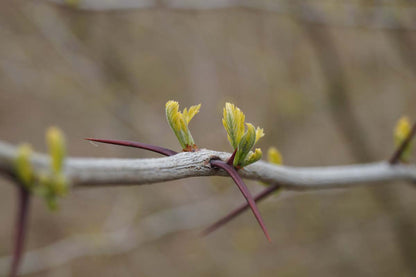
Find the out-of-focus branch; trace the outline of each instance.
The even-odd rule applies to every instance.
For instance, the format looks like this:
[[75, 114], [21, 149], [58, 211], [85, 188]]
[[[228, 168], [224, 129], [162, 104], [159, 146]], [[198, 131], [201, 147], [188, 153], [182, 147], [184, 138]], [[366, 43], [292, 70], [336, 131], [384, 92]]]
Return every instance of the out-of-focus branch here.
[[[222, 206], [217, 204], [222, 201], [222, 196], [179, 206], [160, 211], [142, 218], [136, 223], [130, 222], [112, 230], [94, 233], [84, 233], [73, 235], [63, 238], [43, 247], [29, 250], [25, 253], [25, 257], [19, 270], [20, 274], [33, 274], [61, 266], [78, 258], [91, 256], [106, 255], [118, 255], [136, 249], [141, 245], [157, 240], [169, 234], [188, 230], [205, 226], [222, 214]], [[0, 276], [6, 275], [12, 258], [11, 256], [2, 256], [0, 259]], [[290, 197], [296, 195], [295, 193], [286, 196]]]
[[18, 271], [21, 260], [22, 253], [24, 248], [25, 236], [27, 229], [28, 214], [30, 205], [30, 193], [22, 185], [21, 187], [17, 187], [18, 191], [18, 213], [16, 218], [15, 237], [13, 257], [11, 265], [11, 268], [9, 276], [13, 277], [18, 275]]
[[[327, 95], [330, 103], [329, 108], [336, 125], [344, 136], [353, 156], [357, 162], [366, 162], [374, 159], [375, 156], [371, 150], [371, 144], [365, 139], [365, 129], [361, 122], [354, 111], [354, 107], [348, 94], [348, 84], [346, 80], [346, 75], [339, 51], [333, 38], [328, 26], [314, 26], [303, 21], [299, 21], [300, 25], [304, 30], [309, 39], [317, 57], [322, 71], [327, 82]], [[402, 257], [408, 269], [414, 273], [416, 272], [415, 262], [414, 264], [415, 250], [414, 243], [412, 239], [414, 231], [411, 217], [399, 216], [391, 216], [396, 240]], [[392, 187], [372, 191], [372, 194], [377, 203], [383, 210], [387, 214], [398, 209], [400, 200], [394, 198], [394, 192]], [[391, 165], [396, 164], [407, 144], [411, 139], [413, 135], [410, 133], [406, 143], [399, 147], [394, 155], [390, 160]], [[317, 12], [310, 8], [309, 11], [316, 15]], [[400, 24], [398, 20], [393, 20], [396, 25]]]
[[[95, 233], [82, 233], [69, 236], [53, 242], [46, 246], [29, 250], [25, 253], [25, 257], [19, 271], [22, 275], [38, 273], [58, 267], [80, 258], [103, 255], [120, 255], [138, 248], [141, 246], [162, 238], [167, 235], [177, 232], [187, 231], [190, 235], [194, 234], [198, 237], [197, 233], [189, 232], [188, 231], [201, 228], [209, 224], [223, 214], [223, 207], [217, 203], [224, 203], [226, 196], [222, 195], [221, 196], [195, 202], [164, 210], [151, 214], [142, 218], [136, 223], [132, 223], [124, 224], [113, 230], [107, 230]], [[0, 256], [0, 276], [6, 275], [12, 256]], [[298, 196], [298, 192], [282, 192], [277, 201], [286, 201]], [[343, 193], [343, 190], [331, 190], [330, 194], [336, 194]], [[374, 219], [364, 222], [369, 225], [374, 224]], [[341, 233], [337, 233], [332, 235], [338, 238]], [[318, 191], [309, 191], [310, 195]], [[321, 245], [320, 240], [314, 243]], [[290, 251], [286, 247], [284, 251]]]
[[[133, 135], [141, 134], [142, 137], [147, 134], [151, 137], [160, 135], [155, 129], [152, 123], [144, 120], [140, 122], [140, 128], [132, 122], [131, 118], [135, 116], [126, 112], [126, 105], [123, 105], [123, 112], [117, 112], [120, 110], [116, 101], [112, 101], [111, 92], [106, 84], [109, 82], [120, 82], [114, 78], [113, 74], [106, 74], [109, 66], [104, 63], [89, 51], [82, 42], [61, 19], [56, 13], [48, 13], [46, 17], [44, 10], [38, 3], [30, 3], [33, 5], [20, 5], [21, 15], [27, 19], [29, 24], [35, 27], [38, 32], [62, 58], [74, 74], [73, 77], [75, 82], [81, 86], [83, 93], [89, 93], [87, 99], [94, 99], [90, 103], [93, 105], [98, 105], [98, 109], [104, 109], [106, 113], [110, 113], [117, 121], [117, 123], [125, 127], [124, 131], [128, 131]], [[134, 97], [128, 100], [133, 106], [151, 118], [157, 119], [162, 118], [159, 113], [155, 111], [147, 105], [136, 93]], [[130, 95], [133, 90], [124, 88]], [[103, 98], [103, 94], [108, 96]], [[119, 92], [118, 97], [121, 97]]]
[[329, 104], [328, 107], [336, 126], [340, 132], [345, 138], [345, 143], [348, 144], [350, 150], [357, 161], [363, 162], [371, 160], [372, 155], [370, 146], [365, 137], [365, 129], [353, 110], [353, 105], [349, 96], [347, 84], [344, 70], [338, 50], [328, 28], [303, 23], [298, 25], [300, 26], [311, 43], [326, 82], [327, 89], [326, 93]]
[[[217, 157], [225, 161], [231, 154], [203, 149], [197, 152], [184, 152], [170, 157], [153, 159], [123, 159], [101, 158], [67, 158], [65, 164], [65, 175], [73, 188], [89, 186], [118, 185], [137, 185], [161, 182], [190, 177], [205, 176], [226, 176], [225, 171], [211, 168], [209, 161]], [[263, 161], [259, 161], [239, 171], [241, 177], [272, 184], [277, 183], [287, 189], [304, 189], [337, 188], [358, 185], [364, 183], [371, 183], [402, 180], [416, 182], [416, 166], [403, 164], [391, 165], [387, 162], [380, 162], [354, 165], [304, 168], [300, 167], [277, 166]], [[16, 154], [16, 147], [0, 141], [0, 171], [10, 176], [14, 171], [13, 167]], [[49, 165], [48, 156], [41, 154], [34, 154], [31, 162], [36, 170], [46, 170]]]
[[[134, 11], [135, 10], [156, 8], [167, 9], [178, 11], [194, 11], [215, 10], [229, 8], [236, 8], [254, 10], [258, 12], [272, 13], [287, 16], [293, 16], [300, 20], [313, 24], [327, 25], [351, 28], [383, 29], [390, 30], [412, 30], [416, 29], [412, 17], [416, 12], [414, 5], [385, 5], [381, 4], [375, 5], [363, 5], [352, 3], [325, 3], [321, 4], [310, 1], [305, 1], [301, 2], [278, 0], [274, 1], [232, 0], [152, 0], [120, 0], [116, 1], [106, 0], [47, 0], [48, 2], [71, 9], [90, 12]], [[399, 14], [405, 18], [409, 18], [406, 23], [397, 24], [396, 15]], [[312, 13], [309, 8], [309, 4], [313, 4], [313, 9], [319, 11]], [[300, 13], [294, 13], [293, 6], [296, 6]]]

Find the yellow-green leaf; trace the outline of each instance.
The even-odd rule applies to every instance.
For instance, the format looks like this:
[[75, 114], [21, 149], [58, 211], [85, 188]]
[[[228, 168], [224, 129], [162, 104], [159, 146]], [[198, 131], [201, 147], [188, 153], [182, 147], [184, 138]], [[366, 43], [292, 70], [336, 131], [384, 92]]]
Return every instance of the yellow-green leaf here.
[[268, 150], [268, 161], [271, 163], [281, 165], [282, 163], [282, 156], [278, 149], [274, 147], [270, 147]]
[[256, 148], [254, 152], [250, 151], [249, 152], [248, 156], [244, 161], [242, 164], [242, 166], [246, 166], [255, 162], [256, 162], [261, 159], [262, 155], [262, 152], [260, 148]]
[[[408, 117], [404, 116], [399, 119], [399, 120], [396, 125], [394, 132], [394, 137], [395, 147], [399, 147], [410, 134], [411, 130], [411, 124]], [[401, 156], [401, 160], [406, 161], [407, 161], [411, 153], [412, 143], [410, 142], [404, 150]]]
[[396, 146], [398, 146], [407, 138], [410, 133], [411, 129], [411, 125], [408, 117], [404, 116], [400, 118], [396, 125], [394, 133], [395, 140]]
[[226, 130], [228, 139], [233, 149], [237, 148], [244, 133], [245, 128], [244, 127], [245, 116], [241, 110], [237, 107], [230, 103], [226, 103], [225, 107], [223, 111], [223, 117], [222, 121], [224, 126]]
[[261, 128], [257, 127], [256, 132], [256, 138], [255, 143], [257, 143], [257, 141], [265, 135], [264, 132], [265, 131]]
[[169, 124], [171, 128], [174, 132], [177, 138], [181, 145], [182, 149], [186, 150], [195, 148], [195, 144], [192, 136], [189, 130], [188, 125], [190, 121], [199, 111], [201, 105], [190, 106], [189, 111], [186, 107], [181, 113], [179, 110], [179, 106], [178, 102], [170, 100], [166, 104], [166, 116]]
[[33, 186], [34, 174], [33, 168], [30, 162], [30, 159], [33, 151], [32, 150], [31, 146], [28, 144], [21, 144], [23, 145], [19, 146], [17, 156], [15, 162], [15, 167], [16, 173], [19, 179], [23, 184], [26, 188], [30, 188]]
[[47, 131], [46, 136], [47, 143], [48, 145], [51, 158], [51, 167], [54, 173], [58, 173], [62, 171], [63, 164], [66, 151], [65, 146], [65, 141], [64, 137], [62, 133], [58, 128], [54, 127], [50, 127]]
[[183, 114], [187, 124], [189, 124], [189, 123], [194, 116], [199, 112], [201, 105], [200, 103], [199, 105], [195, 105], [190, 107], [188, 112], [186, 108], [185, 108], [183, 112]]
[[[247, 131], [244, 125], [245, 123], [245, 117], [243, 113], [239, 108], [234, 105], [230, 103], [226, 103], [223, 111], [223, 115], [222, 122], [225, 128], [227, 133], [227, 137], [231, 145], [236, 153], [234, 157], [233, 164], [236, 167], [240, 168], [247, 164], [254, 162], [254, 160], [261, 157], [261, 155], [258, 157], [259, 151], [255, 155], [251, 157], [251, 150], [254, 145], [260, 138], [264, 136], [264, 132], [262, 128], [257, 127], [256, 130], [253, 125], [249, 123], [246, 123]], [[246, 157], [250, 154], [249, 158]]]
[[256, 132], [254, 127], [251, 123], [247, 123], [247, 130], [243, 136], [242, 137], [238, 146], [238, 150], [237, 150], [234, 161], [234, 166], [240, 166], [243, 164], [245, 159], [249, 153], [252, 147], [254, 146], [256, 138]]

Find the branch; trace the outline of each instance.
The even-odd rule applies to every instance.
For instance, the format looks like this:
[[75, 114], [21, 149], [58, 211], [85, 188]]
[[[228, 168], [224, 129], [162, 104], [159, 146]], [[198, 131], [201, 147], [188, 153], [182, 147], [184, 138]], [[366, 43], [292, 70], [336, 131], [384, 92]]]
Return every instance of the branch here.
[[[416, 24], [411, 20], [416, 11], [413, 5], [364, 5], [349, 3], [339, 3], [331, 5], [326, 4], [320, 5], [311, 1], [263, 1], [241, 0], [237, 1], [233, 0], [204, 0], [200, 1], [176, 0], [166, 0], [162, 1], [154, 0], [120, 0], [116, 1], [106, 0], [80, 0], [76, 2], [63, 0], [46, 0], [46, 2], [71, 9], [87, 12], [113, 12], [146, 10], [158, 8], [176, 11], [207, 11], [227, 9], [231, 8], [252, 10], [257, 12], [268, 13], [284, 16], [292, 16], [297, 20], [306, 22], [310, 24], [325, 25], [347, 28], [362, 28], [380, 30], [416, 30]], [[295, 13], [293, 12], [293, 7], [299, 8], [301, 12]], [[402, 22], [398, 22], [396, 14], [399, 14]]]
[[[225, 161], [229, 158], [230, 153], [220, 152], [204, 149], [197, 152], [186, 152], [168, 157], [153, 159], [124, 159], [102, 158], [68, 158], [65, 163], [65, 174], [73, 188], [89, 186], [118, 185], [138, 185], [169, 181], [188, 177], [207, 176], [228, 176], [225, 171], [210, 167], [210, 160], [217, 157]], [[416, 183], [416, 166], [401, 164], [391, 165], [387, 162], [339, 166], [317, 167], [311, 167], [307, 168], [301, 167], [277, 166], [263, 161], [259, 161], [254, 164], [250, 165], [239, 171], [242, 178], [254, 180], [272, 184], [279, 183], [283, 188], [300, 190], [305, 189], [332, 188], [347, 187], [364, 183], [368, 184], [372, 183], [402, 180]], [[0, 141], [0, 172], [13, 177], [14, 173], [13, 166], [17, 151], [16, 147]], [[47, 170], [49, 161], [47, 156], [42, 154], [33, 154], [32, 165], [38, 170]]]
[[25, 235], [27, 232], [27, 225], [31, 194], [22, 186], [19, 187], [17, 187], [18, 191], [18, 213], [16, 219], [15, 236], [13, 256], [12, 260], [10, 273], [9, 276], [13, 277], [18, 275], [19, 265], [20, 264], [25, 242]]
[[[121, 255], [160, 239], [169, 234], [186, 231], [189, 236], [197, 236], [197, 230], [206, 226], [222, 215], [224, 209], [231, 208], [229, 204], [225, 201], [231, 195], [221, 195], [203, 200], [199, 200], [194, 202], [156, 212], [139, 219], [137, 223], [131, 222], [123, 224], [119, 227], [109, 230], [91, 233], [78, 233], [55, 241], [45, 246], [28, 250], [23, 261], [19, 271], [21, 275], [40, 273], [43, 271], [62, 266], [80, 258], [103, 255], [108, 256], [112, 256]], [[12, 258], [12, 256], [0, 256], [0, 276], [6, 275]], [[296, 192], [283, 192], [276, 201], [284, 201], [289, 200], [298, 195]], [[340, 194], [342, 190], [334, 190], [330, 193]], [[375, 224], [370, 221], [365, 224]], [[316, 191], [311, 191], [307, 193], [316, 193]], [[222, 202], [222, 206], [217, 204]]]
[[[202, 228], [220, 216], [223, 211], [222, 206], [217, 202], [226, 203], [226, 201], [221, 201], [226, 197], [221, 196], [179, 206], [159, 211], [142, 218], [136, 223], [130, 222], [115, 229], [101, 232], [75, 234], [61, 239], [43, 247], [29, 250], [25, 253], [25, 257], [19, 271], [21, 275], [39, 273], [46, 270], [61, 266], [78, 258], [89, 256], [110, 255], [119, 255], [125, 253], [173, 233], [190, 230], [197, 228]], [[6, 275], [13, 256], [0, 256], [0, 276]], [[203, 213], [203, 217], [199, 216]]]

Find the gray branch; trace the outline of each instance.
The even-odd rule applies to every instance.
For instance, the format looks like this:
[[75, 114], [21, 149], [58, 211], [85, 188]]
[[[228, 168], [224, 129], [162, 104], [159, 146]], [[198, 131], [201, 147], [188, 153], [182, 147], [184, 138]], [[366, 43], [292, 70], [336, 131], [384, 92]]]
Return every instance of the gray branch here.
[[[89, 186], [118, 185], [138, 185], [155, 183], [190, 177], [205, 176], [226, 176], [226, 172], [211, 167], [209, 161], [214, 158], [226, 160], [231, 154], [203, 149], [197, 152], [187, 152], [168, 157], [148, 159], [119, 159], [97, 158], [67, 158], [65, 164], [65, 174], [73, 188]], [[339, 166], [317, 167], [310, 167], [306, 168], [300, 167], [278, 166], [263, 161], [259, 161], [239, 171], [243, 178], [270, 183], [278, 183], [287, 189], [304, 189], [335, 188], [400, 180], [412, 182], [416, 182], [416, 166], [403, 164], [391, 165], [387, 162]], [[0, 172], [13, 176], [13, 166], [17, 151], [16, 147], [0, 141]], [[32, 163], [36, 170], [47, 171], [49, 166], [49, 157], [43, 154], [33, 154]]]

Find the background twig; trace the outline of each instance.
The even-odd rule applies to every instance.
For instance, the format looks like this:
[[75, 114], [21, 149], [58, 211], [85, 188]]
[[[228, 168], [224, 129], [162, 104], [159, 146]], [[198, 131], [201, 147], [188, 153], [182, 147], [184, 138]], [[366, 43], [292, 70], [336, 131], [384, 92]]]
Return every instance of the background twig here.
[[18, 193], [18, 209], [16, 219], [14, 246], [13, 249], [13, 257], [11, 265], [10, 274], [9, 276], [12, 277], [17, 276], [21, 260], [24, 247], [25, 237], [27, 233], [27, 223], [30, 204], [30, 194], [22, 185], [17, 186]]

